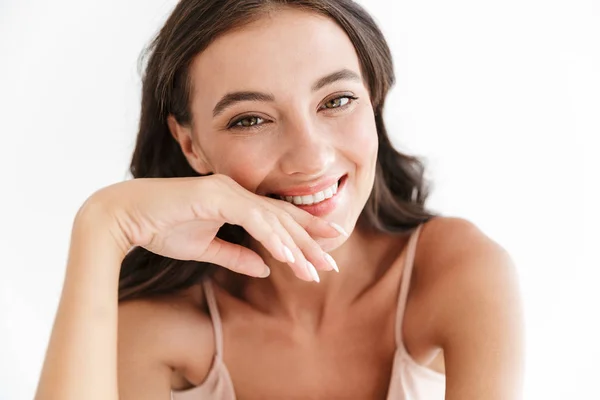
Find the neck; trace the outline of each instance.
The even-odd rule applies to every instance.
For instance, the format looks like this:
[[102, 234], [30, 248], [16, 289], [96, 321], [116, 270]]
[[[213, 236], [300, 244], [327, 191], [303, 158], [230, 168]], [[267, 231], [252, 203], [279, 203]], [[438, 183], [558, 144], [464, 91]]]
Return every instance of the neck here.
[[251, 278], [239, 275], [235, 278], [238, 295], [246, 302], [262, 312], [288, 320], [293, 323], [310, 324], [317, 327], [325, 320], [335, 320], [335, 316], [343, 316], [350, 307], [355, 302], [379, 281], [404, 246], [399, 244], [400, 238], [396, 236], [361, 232], [357, 228], [344, 244], [329, 253], [336, 261], [340, 270], [339, 274], [334, 271], [319, 271], [320, 283], [303, 281], [295, 276], [288, 265], [280, 263], [269, 256], [262, 247], [253, 247], [263, 258], [271, 270], [271, 275], [264, 279]]

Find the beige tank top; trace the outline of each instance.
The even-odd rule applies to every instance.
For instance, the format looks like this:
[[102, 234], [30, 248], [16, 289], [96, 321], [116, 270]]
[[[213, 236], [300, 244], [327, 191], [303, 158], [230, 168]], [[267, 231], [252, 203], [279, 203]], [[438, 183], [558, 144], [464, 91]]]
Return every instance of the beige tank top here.
[[[407, 254], [401, 280], [397, 309], [395, 333], [397, 346], [394, 358], [392, 373], [387, 398], [389, 400], [443, 400], [445, 393], [445, 375], [419, 364], [409, 355], [404, 345], [402, 334], [402, 324], [418, 238], [422, 225], [420, 225], [412, 232], [407, 248]], [[184, 390], [171, 392], [171, 400], [236, 400], [235, 392], [231, 378], [222, 358], [223, 350], [222, 327], [216, 301], [210, 280], [206, 278], [202, 282], [212, 321], [216, 343], [216, 351], [211, 368], [203, 383], [198, 386]]]

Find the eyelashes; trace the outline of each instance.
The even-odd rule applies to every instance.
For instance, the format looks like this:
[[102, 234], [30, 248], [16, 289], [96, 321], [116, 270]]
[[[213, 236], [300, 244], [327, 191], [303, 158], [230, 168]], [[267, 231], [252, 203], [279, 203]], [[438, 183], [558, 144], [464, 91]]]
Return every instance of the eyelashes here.
[[[227, 127], [228, 130], [246, 131], [260, 128], [265, 123], [266, 119], [256, 115], [249, 114], [240, 117], [232, 121]], [[328, 112], [333, 112], [333, 113], [341, 111], [352, 105], [359, 98], [351, 95], [345, 94], [327, 100], [319, 109]]]
[[[229, 129], [246, 129], [258, 126], [263, 124], [266, 119], [253, 115], [245, 116], [235, 121], [227, 127]], [[263, 121], [260, 124], [259, 121]]]

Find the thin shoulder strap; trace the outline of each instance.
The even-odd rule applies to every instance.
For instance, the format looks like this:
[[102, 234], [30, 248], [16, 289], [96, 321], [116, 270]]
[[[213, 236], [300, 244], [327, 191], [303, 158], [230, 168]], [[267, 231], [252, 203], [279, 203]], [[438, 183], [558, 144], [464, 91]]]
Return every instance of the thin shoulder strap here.
[[216, 353], [217, 357], [221, 358], [222, 356], [223, 349], [222, 326], [217, 304], [212, 285], [212, 283], [209, 277], [202, 278], [202, 283], [204, 291], [208, 306], [209, 311], [211, 318], [215, 337]]
[[400, 286], [396, 318], [395, 334], [396, 338], [396, 343], [398, 346], [402, 345], [402, 325], [411, 278], [419, 234], [422, 228], [422, 223], [416, 227], [409, 240], [407, 247], [407, 253], [405, 259], [405, 264], [403, 268]]

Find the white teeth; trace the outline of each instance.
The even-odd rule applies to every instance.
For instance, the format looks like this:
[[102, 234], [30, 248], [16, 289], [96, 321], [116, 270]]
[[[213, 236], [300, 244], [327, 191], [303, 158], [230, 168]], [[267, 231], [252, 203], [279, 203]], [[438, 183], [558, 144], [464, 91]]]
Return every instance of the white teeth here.
[[334, 196], [337, 192], [338, 187], [338, 183], [336, 181], [332, 186], [320, 192], [311, 195], [297, 196], [279, 196], [280, 199], [292, 203], [296, 205], [310, 205], [321, 202]]
[[323, 190], [322, 192], [315, 193], [314, 198], [315, 202], [320, 202], [324, 200], [325, 198], [325, 194]]

